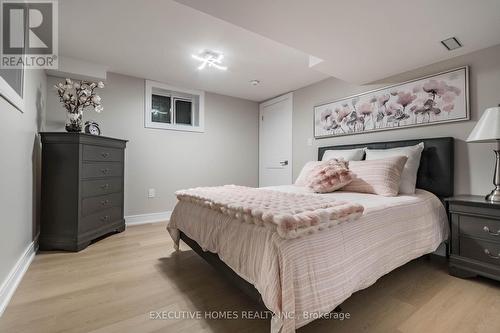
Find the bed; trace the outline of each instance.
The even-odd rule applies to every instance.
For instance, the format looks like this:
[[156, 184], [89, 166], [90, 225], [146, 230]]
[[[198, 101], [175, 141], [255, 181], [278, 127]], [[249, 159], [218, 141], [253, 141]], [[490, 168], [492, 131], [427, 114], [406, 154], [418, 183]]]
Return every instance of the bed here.
[[[434, 251], [442, 242], [447, 240], [449, 232], [446, 211], [442, 202], [443, 198], [453, 195], [453, 138], [433, 138], [427, 139], [321, 147], [318, 151], [318, 160], [328, 149], [349, 149], [363, 147], [379, 149], [414, 145], [420, 142], [425, 143], [417, 178], [417, 192], [413, 195], [400, 195], [396, 197], [384, 197], [371, 194], [336, 192], [322, 195], [358, 203], [365, 207], [364, 215], [354, 222], [342, 223], [322, 233], [317, 233], [295, 239], [282, 239], [269, 229], [234, 221], [230, 217], [204, 207], [181, 201], [176, 205], [168, 229], [175, 242], [182, 240], [201, 256], [225, 275], [251, 297], [262, 302], [274, 315], [271, 321], [271, 332], [292, 332], [320, 316], [329, 313], [356, 291], [366, 288], [375, 283], [377, 279], [409, 261]], [[277, 191], [301, 193], [306, 189], [291, 185], [270, 188]]]

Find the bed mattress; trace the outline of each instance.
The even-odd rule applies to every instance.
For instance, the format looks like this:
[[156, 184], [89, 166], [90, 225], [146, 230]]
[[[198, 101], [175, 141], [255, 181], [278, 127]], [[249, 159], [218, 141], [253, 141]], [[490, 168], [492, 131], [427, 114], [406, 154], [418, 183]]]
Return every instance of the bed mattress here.
[[[355, 221], [342, 223], [320, 232], [294, 239], [282, 239], [271, 229], [247, 223], [242, 223], [216, 211], [187, 202], [180, 202], [176, 205], [167, 228], [175, 242], [179, 242], [179, 230], [198, 243], [203, 250], [217, 253], [221, 260], [258, 290], [266, 307], [275, 314], [271, 322], [271, 332], [290, 332], [329, 312], [355, 292], [371, 285], [382, 276], [413, 259], [434, 251], [448, 236], [449, 231], [445, 209], [440, 200], [430, 192], [418, 189], [414, 195], [402, 195], [395, 197], [384, 197], [376, 195], [340, 191], [327, 194], [312, 194], [362, 204], [365, 209], [363, 216]], [[306, 193], [307, 189], [298, 185], [267, 187], [279, 191]]]

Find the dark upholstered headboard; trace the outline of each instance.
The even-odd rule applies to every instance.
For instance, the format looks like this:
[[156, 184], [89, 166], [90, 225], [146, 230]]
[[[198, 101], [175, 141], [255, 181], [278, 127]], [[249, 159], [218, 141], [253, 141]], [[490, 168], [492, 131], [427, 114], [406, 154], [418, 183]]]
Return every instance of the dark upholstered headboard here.
[[441, 138], [433, 138], [397, 141], [368, 143], [321, 147], [318, 150], [318, 159], [320, 161], [325, 151], [335, 149], [340, 150], [366, 147], [372, 149], [384, 149], [398, 147], [415, 145], [424, 141], [424, 149], [422, 153], [420, 165], [417, 176], [417, 188], [423, 189], [433, 193], [437, 196], [442, 198], [452, 196], [454, 192], [454, 139], [451, 137], [443, 137]]

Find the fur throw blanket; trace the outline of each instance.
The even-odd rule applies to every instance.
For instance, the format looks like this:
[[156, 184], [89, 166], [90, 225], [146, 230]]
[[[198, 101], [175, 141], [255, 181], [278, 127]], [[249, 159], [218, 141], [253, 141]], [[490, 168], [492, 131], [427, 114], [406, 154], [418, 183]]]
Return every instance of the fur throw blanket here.
[[344, 221], [351, 221], [359, 218], [362, 214], [364, 208], [359, 204], [335, 200], [316, 194], [289, 193], [266, 189], [262, 189], [231, 185], [213, 187], [203, 187], [177, 191], [176, 195], [179, 201], [186, 201], [215, 210], [243, 222], [254, 223], [258, 225], [264, 225], [275, 227], [280, 237], [289, 239], [297, 237], [330, 227]]

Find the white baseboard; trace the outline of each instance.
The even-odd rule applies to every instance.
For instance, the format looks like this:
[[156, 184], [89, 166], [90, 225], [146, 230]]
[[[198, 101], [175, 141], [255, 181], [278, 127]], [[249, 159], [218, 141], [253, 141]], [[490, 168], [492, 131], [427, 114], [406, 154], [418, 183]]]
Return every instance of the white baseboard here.
[[170, 219], [171, 213], [171, 211], [167, 211], [163, 212], [146, 214], [134, 215], [125, 216], [125, 222], [127, 226], [130, 226], [144, 224], [162, 222], [164, 222]]
[[2, 316], [7, 306], [15, 291], [34, 258], [38, 247], [37, 241], [33, 241], [26, 249], [22, 256], [18, 260], [14, 266], [9, 273], [7, 277], [2, 283], [0, 287], [0, 317]]

